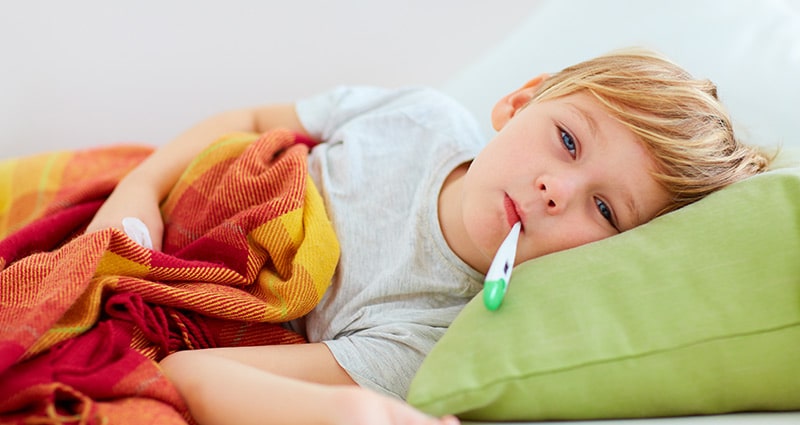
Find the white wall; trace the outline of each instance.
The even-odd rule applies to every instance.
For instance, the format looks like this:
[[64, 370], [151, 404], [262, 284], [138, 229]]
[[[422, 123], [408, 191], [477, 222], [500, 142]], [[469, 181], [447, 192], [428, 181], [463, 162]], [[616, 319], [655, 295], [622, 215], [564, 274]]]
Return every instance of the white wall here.
[[113, 1], [93, 0], [28, 0], [5, 3], [0, 21], [0, 158], [47, 150], [133, 141], [159, 145], [204, 116], [230, 108], [280, 101], [290, 101], [341, 83], [359, 83], [392, 86], [407, 84], [438, 85], [500, 41], [531, 13], [535, 0], [409, 0], [405, 1], [357, 0], [248, 1], [166, 0]]

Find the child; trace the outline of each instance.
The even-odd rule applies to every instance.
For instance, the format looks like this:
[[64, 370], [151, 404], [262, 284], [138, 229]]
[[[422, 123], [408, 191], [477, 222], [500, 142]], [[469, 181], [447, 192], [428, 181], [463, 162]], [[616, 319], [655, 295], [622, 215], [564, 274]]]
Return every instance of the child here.
[[487, 145], [477, 125], [465, 110], [431, 89], [342, 88], [292, 105], [279, 105], [225, 113], [202, 122], [156, 152], [120, 182], [88, 228], [120, 227], [123, 216], [137, 216], [149, 227], [156, 250], [160, 245], [163, 226], [158, 205], [191, 159], [220, 135], [239, 130], [261, 132], [283, 126], [319, 141], [308, 157], [310, 174], [322, 194], [343, 253], [333, 282], [319, 305], [303, 319], [287, 325], [307, 336], [310, 344], [203, 350], [174, 353], [161, 362], [163, 369], [182, 394], [199, 423], [453, 423], [455, 418], [429, 419], [393, 398], [403, 398], [417, 367], [466, 302], [478, 293], [494, 253], [514, 223], [521, 223], [516, 263], [618, 234], [767, 168], [768, 158], [735, 140], [730, 122], [710, 82], [692, 79], [684, 70], [647, 51], [622, 51], [572, 66], [552, 76], [541, 75], [499, 100], [491, 114], [497, 134]]

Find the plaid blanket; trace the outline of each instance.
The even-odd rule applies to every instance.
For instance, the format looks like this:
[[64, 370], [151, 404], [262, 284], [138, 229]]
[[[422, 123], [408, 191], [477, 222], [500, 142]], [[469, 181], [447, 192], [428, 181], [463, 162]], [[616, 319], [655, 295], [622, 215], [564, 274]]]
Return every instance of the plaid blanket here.
[[277, 324], [305, 315], [316, 305], [329, 284], [340, 251], [320, 197], [307, 173], [307, 147], [291, 132], [279, 130], [262, 135], [236, 134], [222, 139], [203, 152], [184, 173], [161, 206], [165, 224], [163, 252], [143, 248], [115, 228], [84, 235], [85, 227], [118, 181], [150, 153], [149, 147], [121, 146], [76, 152], [58, 152], [0, 162], [0, 423], [138, 423], [181, 424], [192, 421], [177, 391], [164, 377], [156, 362], [170, 353], [183, 349], [304, 342], [302, 338]]

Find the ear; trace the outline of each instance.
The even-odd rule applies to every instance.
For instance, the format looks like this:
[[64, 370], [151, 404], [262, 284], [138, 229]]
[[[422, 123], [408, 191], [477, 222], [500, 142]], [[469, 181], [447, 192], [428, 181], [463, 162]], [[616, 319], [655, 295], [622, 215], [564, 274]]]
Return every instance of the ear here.
[[537, 92], [539, 87], [549, 76], [548, 74], [542, 74], [530, 80], [520, 88], [506, 95], [498, 101], [492, 110], [491, 119], [493, 127], [496, 131], [500, 131], [520, 109], [527, 105]]

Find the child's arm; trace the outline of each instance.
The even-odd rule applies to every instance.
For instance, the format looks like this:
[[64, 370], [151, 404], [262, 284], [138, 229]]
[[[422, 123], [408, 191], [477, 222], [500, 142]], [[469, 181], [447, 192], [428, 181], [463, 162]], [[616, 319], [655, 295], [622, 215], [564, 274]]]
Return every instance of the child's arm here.
[[184, 398], [195, 420], [203, 425], [222, 424], [346, 424], [350, 425], [429, 424], [458, 424], [457, 419], [450, 417], [439, 420], [430, 418], [402, 402], [355, 386], [349, 377], [338, 365], [324, 344], [302, 344], [285, 346], [264, 346], [177, 352], [163, 360], [161, 364], [167, 376], [176, 386]]
[[163, 224], [158, 206], [193, 158], [214, 141], [225, 134], [238, 131], [262, 133], [271, 129], [281, 127], [305, 134], [306, 132], [299, 120], [291, 103], [225, 112], [202, 121], [157, 150], [124, 178], [120, 182], [90, 223], [86, 232], [94, 231], [109, 227], [122, 228], [121, 221], [124, 217], [131, 216], [140, 218], [149, 228], [155, 250], [160, 250], [162, 240]]

